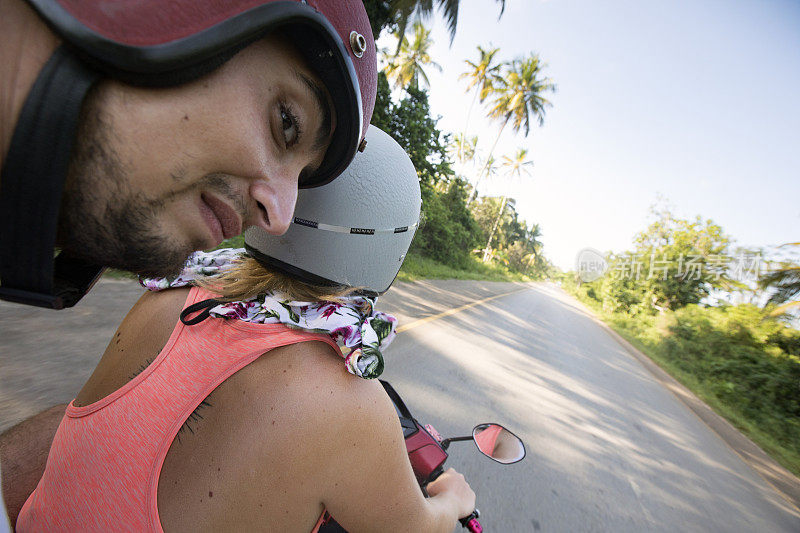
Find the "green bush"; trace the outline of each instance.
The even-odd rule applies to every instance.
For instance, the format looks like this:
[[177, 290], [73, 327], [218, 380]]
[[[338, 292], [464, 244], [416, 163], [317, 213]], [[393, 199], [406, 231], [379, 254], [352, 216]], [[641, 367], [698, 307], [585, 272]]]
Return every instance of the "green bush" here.
[[482, 262], [476, 258], [470, 258], [467, 262], [465, 268], [457, 269], [424, 256], [411, 252], [406, 258], [397, 279], [401, 281], [413, 281], [421, 279], [449, 279], [495, 281], [530, 281], [529, 277], [510, 270], [500, 265]]
[[462, 180], [454, 179], [442, 193], [432, 189], [423, 194], [423, 212], [424, 222], [417, 232], [412, 247], [412, 251], [458, 269], [468, 269], [471, 263], [471, 251], [479, 244], [480, 230], [466, 207], [466, 190]]
[[[699, 380], [710, 385], [715, 393], [729, 404], [754, 418], [784, 421], [787, 431], [793, 427], [788, 421], [800, 417], [800, 358], [785, 351], [782, 346], [793, 346], [799, 334], [774, 319], [765, 318], [763, 310], [751, 305], [745, 305], [704, 308], [697, 305], [691, 305], [674, 312], [675, 324], [669, 328], [670, 333], [661, 345], [662, 354], [679, 367], [695, 376]], [[782, 436], [784, 440], [793, 441], [800, 453], [800, 433]]]

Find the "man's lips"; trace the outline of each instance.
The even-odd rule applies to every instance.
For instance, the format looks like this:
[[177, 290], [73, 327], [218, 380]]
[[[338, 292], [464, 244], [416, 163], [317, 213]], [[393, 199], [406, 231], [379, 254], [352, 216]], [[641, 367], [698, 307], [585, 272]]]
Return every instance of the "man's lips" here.
[[235, 210], [226, 203], [212, 195], [203, 193], [201, 196], [201, 213], [206, 222], [214, 235], [217, 244], [223, 240], [239, 235], [242, 231], [242, 224], [240, 219]]

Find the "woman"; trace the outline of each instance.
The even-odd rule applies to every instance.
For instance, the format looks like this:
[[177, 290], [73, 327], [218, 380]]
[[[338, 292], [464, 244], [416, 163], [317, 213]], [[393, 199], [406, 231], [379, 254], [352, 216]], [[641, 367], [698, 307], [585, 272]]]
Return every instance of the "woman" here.
[[143, 295], [122, 323], [92, 376], [70, 405], [54, 441], [43, 478], [19, 515], [18, 531], [309, 531], [318, 529], [327, 510], [348, 531], [452, 531], [457, 519], [473, 511], [475, 496], [460, 474], [450, 470], [426, 488], [431, 498], [424, 499], [411, 469], [396, 413], [378, 381], [372, 380], [383, 368], [382, 350], [394, 337], [395, 319], [374, 310], [372, 297], [388, 289], [402, 263], [418, 220], [420, 201], [416, 172], [401, 147], [374, 126], [367, 135], [371, 150], [356, 157], [346, 173], [330, 185], [300, 192], [293, 225], [284, 237], [273, 237], [252, 227], [246, 234], [248, 258], [232, 260], [238, 252], [227, 250], [195, 255], [179, 279], [145, 281], [147, 288], [168, 288]]

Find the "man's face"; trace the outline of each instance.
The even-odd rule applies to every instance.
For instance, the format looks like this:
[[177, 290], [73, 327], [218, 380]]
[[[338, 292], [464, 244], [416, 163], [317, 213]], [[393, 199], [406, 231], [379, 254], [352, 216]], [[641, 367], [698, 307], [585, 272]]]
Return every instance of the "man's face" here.
[[291, 221], [297, 195], [298, 181], [321, 165], [333, 128], [332, 110], [321, 82], [306, 66], [297, 52], [278, 37], [268, 37], [244, 49], [219, 69], [195, 82], [168, 89], [136, 88], [109, 81], [100, 85], [90, 96], [84, 110], [60, 211], [58, 245], [76, 255], [93, 262], [149, 275], [167, 275], [177, 272], [191, 251], [211, 248], [254, 224], [273, 234], [284, 234]]

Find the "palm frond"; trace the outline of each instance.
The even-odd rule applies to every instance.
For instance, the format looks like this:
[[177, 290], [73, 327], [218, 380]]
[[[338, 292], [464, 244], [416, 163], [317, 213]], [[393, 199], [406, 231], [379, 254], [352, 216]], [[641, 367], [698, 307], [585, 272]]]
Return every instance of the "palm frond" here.
[[782, 315], [795, 308], [800, 306], [800, 301], [793, 301], [781, 305], [774, 309], [768, 314], [772, 317]]
[[770, 297], [768, 303], [775, 304], [781, 304], [792, 300], [800, 295], [800, 266], [796, 265], [788, 265], [780, 269], [768, 273], [761, 277], [759, 281], [759, 286], [763, 289], [773, 289], [773, 293]]
[[384, 71], [395, 87], [400, 87], [404, 88], [410, 86], [419, 87], [420, 80], [429, 85], [428, 77], [424, 69], [429, 66], [441, 72], [441, 66], [432, 60], [429, 51], [433, 43], [430, 37], [430, 30], [417, 20], [414, 24], [414, 31], [411, 39], [404, 35], [400, 42], [397, 53], [391, 59]]
[[[399, 35], [404, 35], [410, 21], [413, 16], [416, 20], [425, 19], [429, 19], [434, 10], [434, 0], [393, 0], [391, 8], [397, 19]], [[450, 44], [452, 45], [458, 22], [460, 0], [436, 0], [436, 3], [445, 20], [450, 36]], [[501, 7], [498, 21], [502, 16], [505, 9], [505, 0], [495, 0]]]

